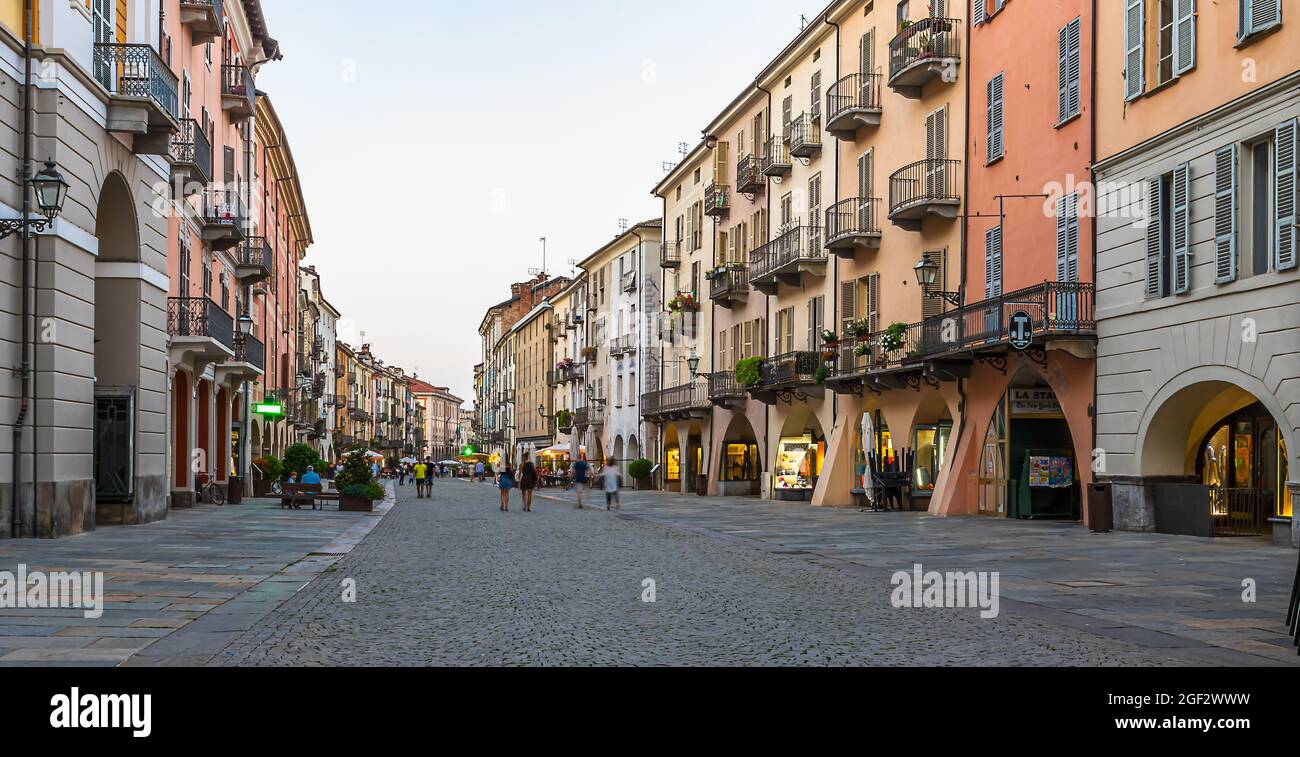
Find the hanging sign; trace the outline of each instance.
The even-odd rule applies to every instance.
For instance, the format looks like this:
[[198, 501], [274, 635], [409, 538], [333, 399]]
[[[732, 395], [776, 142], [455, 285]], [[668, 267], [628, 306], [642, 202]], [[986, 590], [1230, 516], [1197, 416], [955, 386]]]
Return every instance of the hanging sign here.
[[1010, 315], [1008, 322], [1009, 341], [1012, 348], [1018, 351], [1025, 351], [1032, 343], [1034, 325], [1033, 318], [1027, 311], [1017, 310]]
[[1029, 387], [1031, 388], [1010, 388], [1010, 411], [1013, 416], [1040, 415], [1062, 416], [1063, 412], [1060, 403], [1055, 394], [1050, 388]]

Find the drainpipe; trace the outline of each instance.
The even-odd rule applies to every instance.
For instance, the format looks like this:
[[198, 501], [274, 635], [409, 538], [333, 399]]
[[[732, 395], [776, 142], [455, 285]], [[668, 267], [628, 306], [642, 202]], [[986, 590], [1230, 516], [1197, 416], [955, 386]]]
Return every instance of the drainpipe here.
[[[768, 143], [772, 134], [771, 124], [772, 112], [772, 93], [761, 86], [757, 80], [754, 84], [755, 88], [767, 95], [767, 105], [765, 123], [766, 132], [764, 144]], [[771, 324], [771, 298], [764, 296], [765, 309], [764, 328], [764, 352], [768, 347], [767, 339], [770, 334]], [[767, 450], [770, 440], [770, 421], [771, 407], [764, 403], [764, 451]], [[768, 223], [769, 237], [772, 223], [771, 210], [771, 196], [770, 185], [765, 192], [765, 219]], [[769, 467], [772, 463], [772, 455], [769, 455]]]
[[[641, 264], [644, 253], [644, 240], [633, 226], [631, 233], [638, 239], [637, 253], [634, 264], [634, 274], [638, 283], [638, 292], [645, 284], [642, 274]], [[637, 406], [636, 426], [639, 443], [644, 445], [644, 431], [641, 413], [641, 394], [638, 386], [632, 388], [636, 395]], [[644, 381], [644, 370], [638, 370], [638, 382]], [[627, 443], [625, 440], [623, 453], [626, 458], [627, 450]], [[642, 346], [638, 344], [638, 357]], [[641, 313], [638, 317], [639, 320], [645, 314]]]
[[[31, 380], [31, 365], [28, 349], [31, 333], [30, 327], [31, 307], [29, 298], [30, 276], [29, 267], [30, 227], [23, 225], [20, 238], [21, 292], [20, 391], [19, 411], [13, 427], [11, 526], [12, 537], [21, 537], [21, 475], [22, 431], [29, 405], [28, 397]], [[32, 43], [34, 35], [34, 19], [33, 0], [24, 0], [24, 74], [22, 160], [22, 193], [21, 216], [25, 221], [31, 212], [31, 197], [28, 185], [32, 150], [31, 143], [33, 128]], [[35, 479], [35, 456], [33, 455], [33, 482]]]
[[[1092, 17], [1090, 25], [1090, 54], [1092, 59], [1090, 63], [1091, 75], [1090, 83], [1089, 146], [1089, 178], [1095, 183], [1094, 169], [1097, 159], [1096, 136], [1097, 114], [1097, 26], [1098, 4], [1097, 0], [1092, 0], [1091, 7]], [[1097, 429], [1098, 387], [1098, 374], [1096, 362], [1096, 351], [1094, 351], [1093, 362], [1093, 377], [1092, 408], [1090, 419], [1092, 430], [1092, 448], [1094, 457], [1098, 448]], [[1094, 288], [1093, 320], [1096, 321], [1097, 230], [1095, 203], [1094, 208], [1091, 239], [1092, 243], [1091, 257], [1092, 261], [1091, 277]], [[1097, 482], [1093, 471], [1093, 483]]]
[[[832, 264], [832, 327], [838, 319], [839, 311], [838, 295], [840, 289], [839, 264], [839, 256], [834, 254]], [[830, 20], [830, 12], [823, 17], [823, 22], [835, 28], [835, 72], [834, 78], [837, 84], [840, 80], [841, 66], [841, 29], [840, 25]], [[831, 205], [835, 206], [839, 199], [840, 153], [840, 140], [836, 137], [834, 146], [835, 156], [833, 168], [833, 188]], [[832, 434], [838, 418], [838, 393], [832, 392]], [[825, 112], [822, 119], [828, 119], [831, 115]], [[823, 235], [827, 232], [823, 226]], [[819, 219], [811, 219], [816, 223]]]

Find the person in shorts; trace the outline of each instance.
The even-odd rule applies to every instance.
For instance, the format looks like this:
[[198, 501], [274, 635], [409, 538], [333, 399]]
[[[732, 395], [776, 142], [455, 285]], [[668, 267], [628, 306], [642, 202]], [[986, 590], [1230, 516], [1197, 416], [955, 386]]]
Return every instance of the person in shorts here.
[[601, 480], [602, 488], [605, 494], [607, 510], [612, 508], [621, 509], [620, 491], [621, 483], [621, 477], [616, 466], [612, 465], [606, 465], [601, 473]]
[[583, 494], [585, 490], [589, 479], [590, 471], [590, 466], [584, 453], [576, 460], [571, 467], [573, 484], [576, 498], [576, 509], [583, 509]]

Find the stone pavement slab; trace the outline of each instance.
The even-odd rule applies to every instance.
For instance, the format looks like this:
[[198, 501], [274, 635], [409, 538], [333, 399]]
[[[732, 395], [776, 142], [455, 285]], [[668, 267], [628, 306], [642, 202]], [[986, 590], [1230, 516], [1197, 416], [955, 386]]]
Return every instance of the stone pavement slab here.
[[[127, 664], [164, 665], [201, 663], [293, 594], [355, 546], [393, 506], [392, 486], [387, 499], [372, 514], [280, 509], [278, 501], [249, 499], [241, 505], [172, 510], [166, 520], [146, 525], [103, 527], [79, 536], [55, 540], [0, 540], [0, 570], [16, 571], [20, 563], [30, 571], [87, 571], [104, 573], [104, 611], [100, 618], [87, 618], [82, 609], [0, 608], [0, 666], [79, 665], [93, 666]], [[189, 630], [185, 638], [172, 638]]]

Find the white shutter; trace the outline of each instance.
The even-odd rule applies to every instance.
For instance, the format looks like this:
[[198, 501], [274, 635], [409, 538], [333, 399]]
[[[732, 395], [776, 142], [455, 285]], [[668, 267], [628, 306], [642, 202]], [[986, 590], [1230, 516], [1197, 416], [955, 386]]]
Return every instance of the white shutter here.
[[1131, 100], [1141, 95], [1145, 89], [1144, 71], [1145, 61], [1144, 36], [1145, 15], [1144, 0], [1126, 0], [1125, 50], [1126, 54], [1125, 68], [1126, 88], [1126, 100]]
[[972, 13], [973, 25], [978, 25], [987, 21], [987, 13], [986, 0], [972, 0]]
[[1163, 230], [1162, 178], [1156, 177], [1148, 180], [1147, 190], [1148, 194], [1147, 223], [1146, 235], [1147, 241], [1145, 294], [1147, 299], [1157, 299], [1164, 296], [1163, 285], [1164, 267], [1163, 252], [1164, 245]]
[[1190, 189], [1191, 171], [1189, 163], [1183, 163], [1175, 168], [1172, 175], [1172, 247], [1173, 269], [1172, 286], [1174, 293], [1186, 293], [1190, 288]]
[[1227, 283], [1237, 279], [1237, 146], [1233, 144], [1216, 151], [1215, 194], [1215, 255], [1216, 283]]
[[987, 88], [987, 162], [991, 162], [1003, 156], [1003, 109], [1004, 75], [1000, 73], [989, 81]]
[[1251, 34], [1261, 31], [1281, 22], [1282, 10], [1282, 0], [1238, 0], [1241, 6], [1239, 22], [1238, 39], [1243, 39]]
[[1275, 239], [1275, 267], [1278, 271], [1291, 269], [1297, 266], [1296, 229], [1297, 121], [1292, 120], [1277, 127], [1275, 131], [1276, 178], [1275, 183], [1276, 234]]
[[1176, 75], [1188, 72], [1195, 66], [1196, 27], [1195, 0], [1174, 0], [1175, 23], [1174, 32], [1174, 71]]

